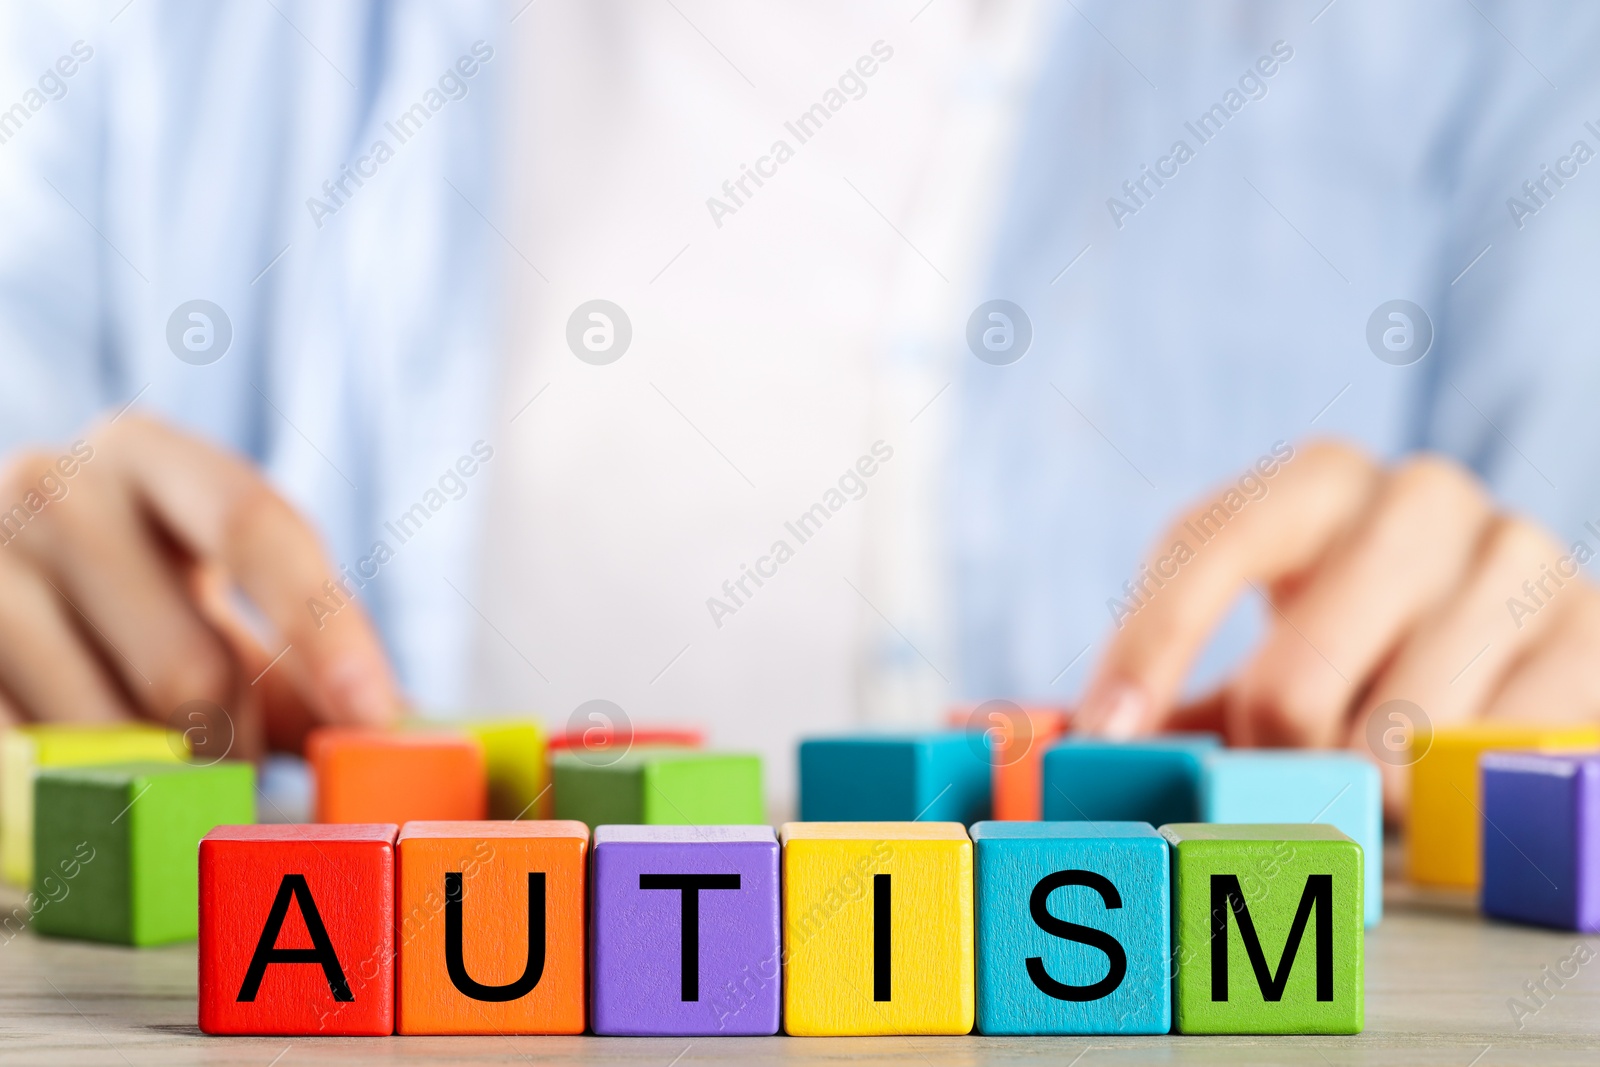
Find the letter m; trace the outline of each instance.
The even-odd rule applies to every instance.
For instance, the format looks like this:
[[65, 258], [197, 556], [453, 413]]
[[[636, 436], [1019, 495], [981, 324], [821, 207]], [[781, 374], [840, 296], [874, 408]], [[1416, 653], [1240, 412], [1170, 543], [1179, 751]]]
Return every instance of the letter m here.
[[1236, 916], [1241, 937], [1263, 997], [1266, 1002], [1280, 1002], [1312, 910], [1317, 912], [1314, 949], [1316, 957], [1316, 1000], [1320, 1002], [1334, 1001], [1333, 956], [1332, 876], [1328, 874], [1309, 874], [1275, 974], [1270, 971], [1236, 874], [1212, 874], [1210, 883], [1211, 894], [1212, 1001], [1229, 1000], [1228, 915], [1230, 911]]

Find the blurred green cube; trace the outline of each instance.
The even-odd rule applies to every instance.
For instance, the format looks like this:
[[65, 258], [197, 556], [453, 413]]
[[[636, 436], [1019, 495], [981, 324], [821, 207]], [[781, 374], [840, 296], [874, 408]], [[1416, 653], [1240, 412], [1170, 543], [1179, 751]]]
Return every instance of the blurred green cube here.
[[552, 761], [554, 818], [581, 820], [592, 828], [604, 824], [703, 825], [759, 824], [765, 821], [761, 760], [758, 756], [669, 747], [638, 747], [624, 754], [571, 751], [558, 752]]
[[172, 763], [144, 762], [41, 770], [34, 781], [34, 867], [30, 907], [34, 929], [40, 934], [141, 946], [193, 940], [198, 934], [198, 843], [215, 826], [255, 822], [254, 771], [249, 763], [226, 761], [207, 766]]

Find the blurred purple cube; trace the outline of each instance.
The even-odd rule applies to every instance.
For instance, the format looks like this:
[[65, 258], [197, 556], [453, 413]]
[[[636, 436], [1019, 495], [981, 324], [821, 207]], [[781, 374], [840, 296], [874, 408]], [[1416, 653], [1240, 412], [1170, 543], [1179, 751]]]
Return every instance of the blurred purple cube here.
[[1485, 753], [1480, 760], [1483, 812], [1482, 835], [1483, 851], [1482, 909], [1490, 916], [1511, 921], [1588, 932], [1600, 932], [1600, 754], [1516, 753]]

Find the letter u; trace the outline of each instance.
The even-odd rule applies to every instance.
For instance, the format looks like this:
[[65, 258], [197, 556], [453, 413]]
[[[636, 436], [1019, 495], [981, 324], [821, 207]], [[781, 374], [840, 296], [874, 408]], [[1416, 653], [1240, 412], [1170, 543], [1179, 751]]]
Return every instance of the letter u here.
[[546, 935], [545, 873], [532, 871], [528, 875], [528, 949], [525, 969], [521, 977], [509, 984], [496, 986], [480, 984], [468, 976], [463, 957], [463, 880], [461, 872], [446, 872], [445, 877], [445, 957], [448, 974], [455, 987], [464, 995], [474, 1000], [497, 1003], [519, 999], [533, 990], [541, 979], [545, 963]]

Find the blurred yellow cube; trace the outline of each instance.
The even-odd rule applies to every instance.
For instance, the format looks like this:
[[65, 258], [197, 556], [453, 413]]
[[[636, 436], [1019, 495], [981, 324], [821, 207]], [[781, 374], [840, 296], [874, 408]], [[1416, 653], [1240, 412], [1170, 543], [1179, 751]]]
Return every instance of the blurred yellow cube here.
[[535, 819], [547, 817], [551, 798], [548, 792], [549, 778], [544, 731], [540, 723], [531, 719], [509, 719], [469, 721], [462, 724], [464, 729], [481, 742], [485, 750], [489, 792], [489, 819]]
[[39, 768], [84, 766], [148, 760], [178, 762], [187, 750], [182, 734], [145, 724], [87, 725], [89, 724], [20, 726], [0, 731], [0, 878], [23, 887], [31, 883], [33, 867], [34, 777]]
[[1411, 769], [1411, 793], [1406, 835], [1407, 877], [1415, 883], [1444, 887], [1475, 888], [1481, 883], [1482, 821], [1478, 759], [1483, 752], [1511, 750], [1568, 751], [1600, 748], [1600, 727], [1579, 725], [1548, 725], [1505, 722], [1437, 729], [1426, 753]]

